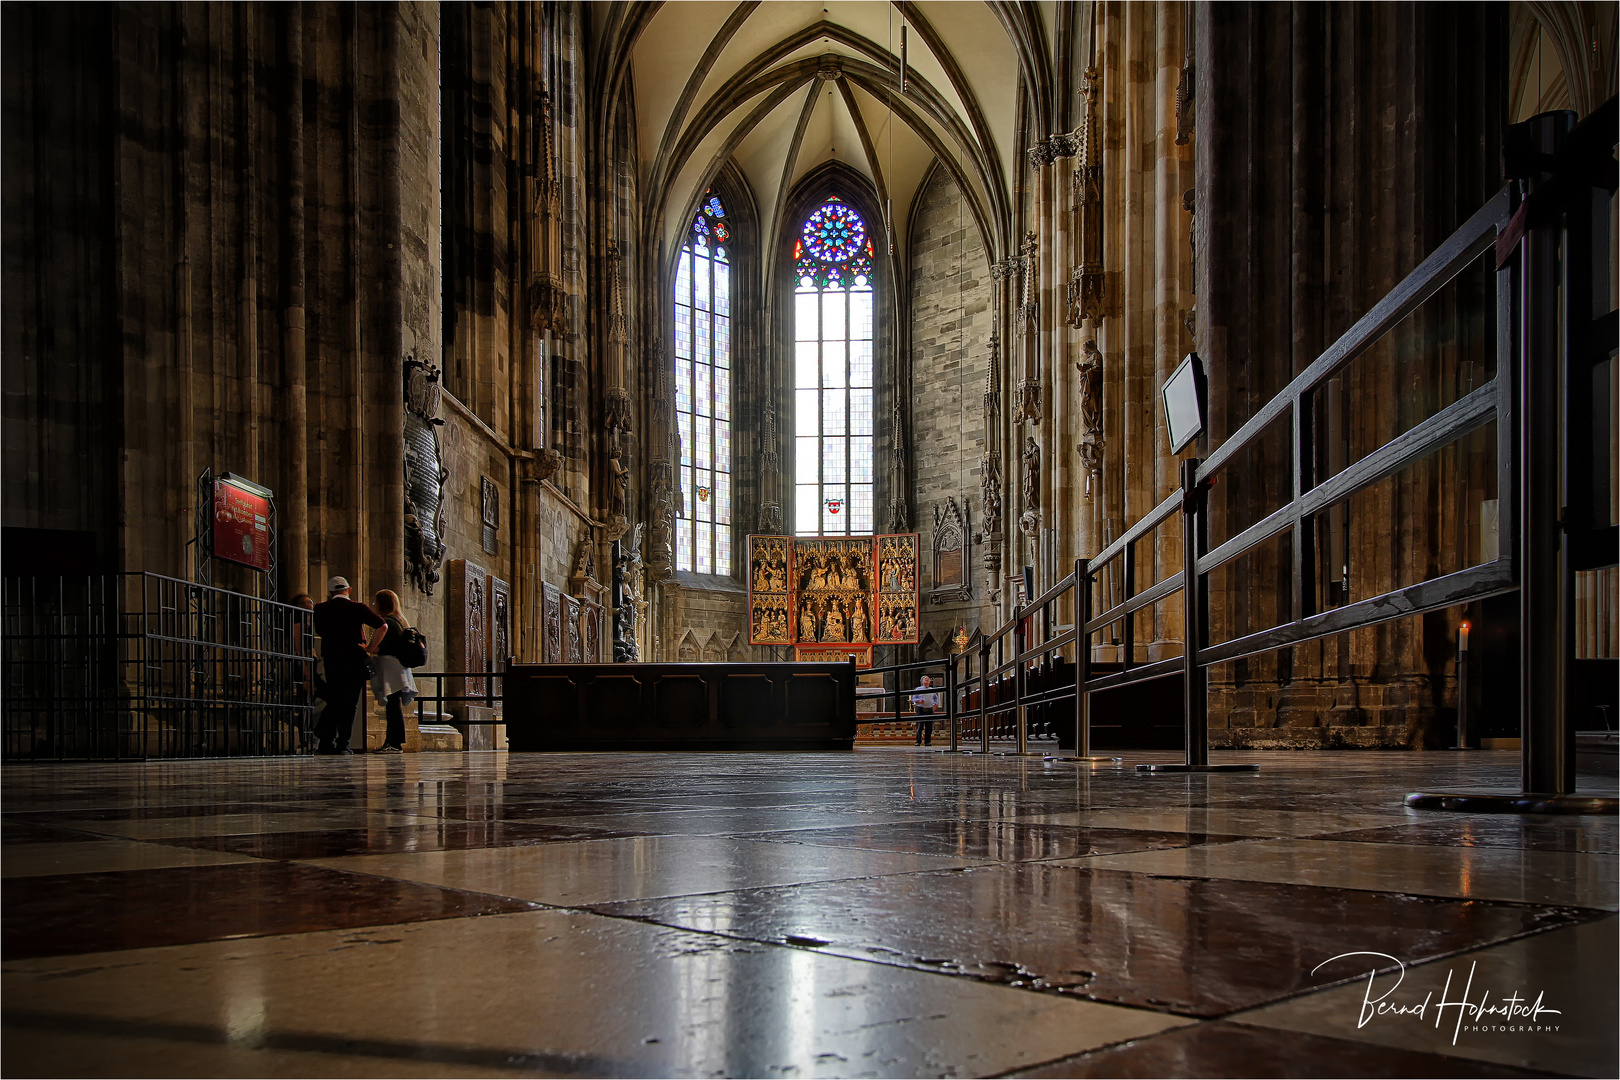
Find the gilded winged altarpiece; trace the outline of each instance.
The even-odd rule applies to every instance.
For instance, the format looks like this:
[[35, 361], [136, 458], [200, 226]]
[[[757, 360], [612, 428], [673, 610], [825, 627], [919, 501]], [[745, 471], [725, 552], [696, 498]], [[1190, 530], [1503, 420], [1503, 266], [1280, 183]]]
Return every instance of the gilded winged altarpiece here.
[[819, 537], [749, 536], [750, 644], [794, 647], [798, 659], [820, 658], [829, 653], [869, 658], [873, 644], [914, 644], [918, 639], [918, 562], [920, 545], [917, 533], [871, 536]]

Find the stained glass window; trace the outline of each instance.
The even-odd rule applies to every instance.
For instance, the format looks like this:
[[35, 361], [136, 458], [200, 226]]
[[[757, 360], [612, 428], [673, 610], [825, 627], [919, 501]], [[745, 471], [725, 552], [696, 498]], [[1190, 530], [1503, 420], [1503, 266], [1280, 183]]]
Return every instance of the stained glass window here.
[[834, 196], [808, 216], [794, 245], [795, 299], [795, 532], [801, 535], [867, 533], [873, 532], [873, 244], [860, 214]]
[[674, 364], [676, 423], [681, 446], [679, 519], [676, 525], [676, 568], [697, 573], [727, 575], [731, 573], [730, 396], [730, 254], [731, 226], [721, 199], [710, 190], [705, 196], [692, 222], [677, 265], [675, 288]]

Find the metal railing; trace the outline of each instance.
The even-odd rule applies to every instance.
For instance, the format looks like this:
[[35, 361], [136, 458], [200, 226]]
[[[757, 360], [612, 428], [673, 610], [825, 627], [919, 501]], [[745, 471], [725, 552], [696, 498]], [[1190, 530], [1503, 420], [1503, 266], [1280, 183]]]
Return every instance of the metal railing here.
[[[493, 710], [504, 701], [504, 670], [462, 672], [417, 670], [412, 673], [418, 689], [414, 705], [419, 726], [428, 712], [437, 717], [452, 715], [444, 706], [455, 705], [479, 707]], [[474, 724], [503, 724], [504, 717], [490, 716], [476, 717], [464, 713], [456, 722]], [[435, 693], [424, 693], [430, 682]], [[430, 710], [425, 707], [430, 704], [435, 706]]]
[[[1016, 753], [1026, 753], [1031, 710], [1067, 702], [1079, 759], [1091, 758], [1090, 694], [1178, 674], [1184, 678], [1185, 760], [1180, 766], [1138, 766], [1189, 771], [1255, 767], [1209, 765], [1208, 667], [1519, 589], [1519, 477], [1541, 468], [1541, 498], [1556, 498], [1557, 478], [1531, 440], [1557, 440], [1557, 398], [1532, 389], [1536, 380], [1557, 382], [1557, 341], [1536, 343], [1535, 305], [1556, 305], [1558, 261], [1535, 252], [1557, 247], [1564, 230], [1546, 197], [1531, 216], [1526, 185], [1513, 184], [1498, 193], [1207, 458], [1182, 461], [1181, 487], [1093, 557], [1077, 559], [1072, 573], [1013, 610], [1007, 623], [980, 636], [976, 649], [925, 664], [900, 664], [868, 669], [868, 675], [896, 676], [915, 668], [944, 666], [951, 747], [957, 749], [964, 719], [971, 718], [982, 751], [989, 751], [992, 716], [1011, 714]], [[1484, 562], [1333, 607], [1320, 604], [1314, 562], [1319, 519], [1357, 494], [1481, 428], [1495, 424], [1495, 489], [1502, 509], [1497, 552]], [[1494, 253], [1495, 373], [1489, 380], [1331, 475], [1317, 475], [1315, 393], [1449, 283], [1486, 255]], [[1285, 618], [1268, 627], [1212, 643], [1210, 633], [1210, 575], [1286, 532], [1291, 538], [1290, 597]], [[1289, 421], [1292, 489], [1283, 505], [1210, 548], [1208, 489], [1274, 422]], [[1563, 745], [1562, 716], [1526, 720], [1524, 789], [1559, 793], [1573, 790], [1573, 766], [1547, 748], [1539, 751], [1550, 764], [1534, 766], [1531, 747]], [[1181, 657], [1137, 660], [1136, 615], [1174, 599], [1180, 593], [1184, 641]], [[1178, 517], [1182, 536], [1181, 569], [1138, 590], [1135, 546]], [[1094, 635], [1121, 626], [1118, 670], [1102, 672], [1093, 659]], [[1056, 687], [1034, 674], [1061, 670], [1064, 651], [1073, 656], [1073, 685]], [[1613, 145], [1613, 103], [1595, 117], [1603, 146]], [[1538, 418], [1515, 413], [1520, 394], [1545, 403]], [[1096, 610], [1104, 575], [1124, 594]], [[1591, 229], [1590, 210], [1570, 211], [1570, 229]], [[1054, 623], [1053, 608], [1072, 604], [1072, 623]], [[1576, 184], [1571, 204], [1586, 204]], [[1532, 240], [1515, 260], [1521, 236]], [[1582, 296], [1578, 282], [1563, 291]], [[1533, 352], [1542, 363], [1523, 362]]]
[[127, 573], [65, 578], [5, 578], [0, 653], [4, 682], [0, 716], [5, 760], [63, 760], [171, 758], [287, 754], [305, 750], [313, 705], [314, 641], [309, 612], [288, 605], [151, 573]]

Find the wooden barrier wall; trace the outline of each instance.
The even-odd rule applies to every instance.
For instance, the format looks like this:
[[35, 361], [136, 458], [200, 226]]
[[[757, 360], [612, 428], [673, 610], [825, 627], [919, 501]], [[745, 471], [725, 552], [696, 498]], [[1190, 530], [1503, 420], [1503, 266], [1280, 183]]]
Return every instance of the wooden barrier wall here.
[[512, 665], [504, 678], [505, 718], [511, 751], [574, 750], [845, 750], [852, 748], [856, 725], [856, 668], [850, 663], [623, 663], [609, 664]]

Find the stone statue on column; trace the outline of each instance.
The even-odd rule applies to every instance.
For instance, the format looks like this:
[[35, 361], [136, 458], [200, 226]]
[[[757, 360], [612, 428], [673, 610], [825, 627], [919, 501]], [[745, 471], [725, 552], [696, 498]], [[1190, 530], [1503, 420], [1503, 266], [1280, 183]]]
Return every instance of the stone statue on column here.
[[1095, 339], [1088, 339], [1083, 344], [1080, 359], [1076, 361], [1080, 398], [1079, 410], [1082, 427], [1082, 437], [1077, 449], [1086, 472], [1086, 494], [1090, 498], [1094, 483], [1099, 477], [1105, 443], [1102, 407], [1103, 382], [1102, 375], [1102, 355], [1096, 345]]
[[1041, 466], [1039, 445], [1033, 435], [1027, 436], [1022, 456], [1023, 461], [1022, 494], [1025, 509], [1019, 520], [1020, 527], [1025, 534], [1033, 537], [1037, 535], [1040, 524], [1040, 474]]

